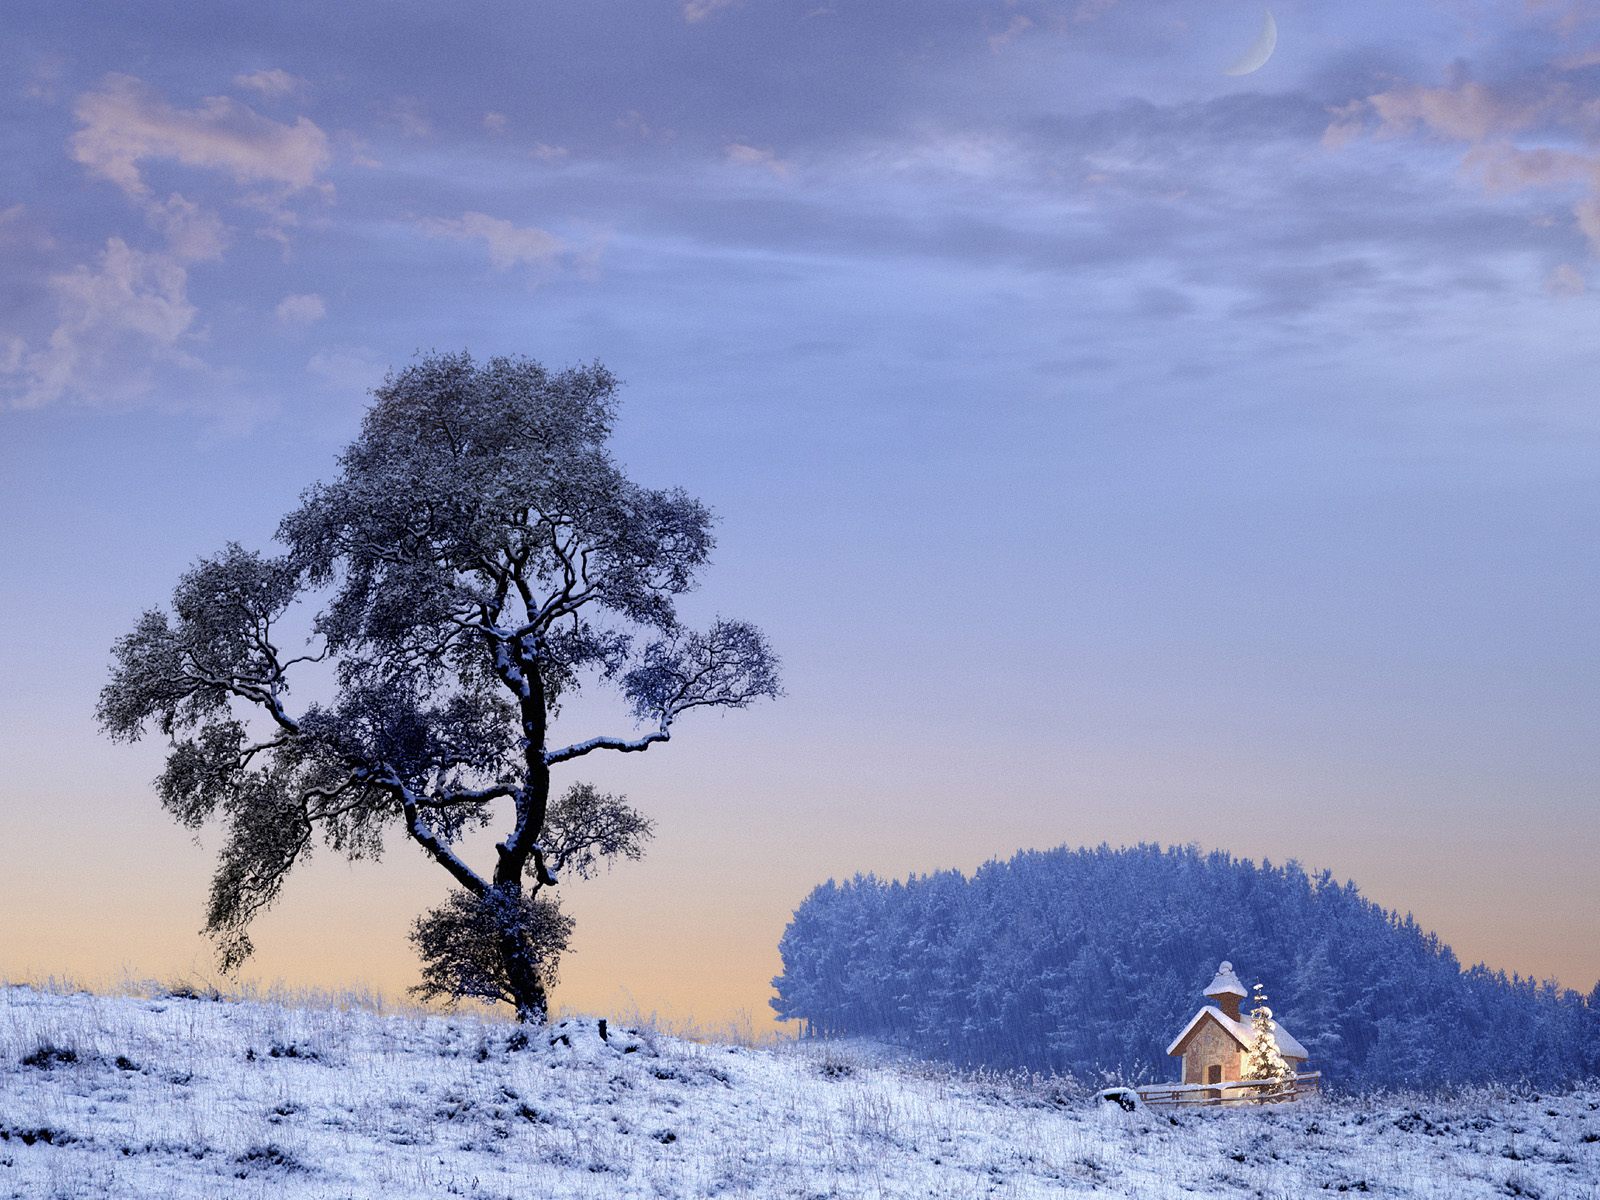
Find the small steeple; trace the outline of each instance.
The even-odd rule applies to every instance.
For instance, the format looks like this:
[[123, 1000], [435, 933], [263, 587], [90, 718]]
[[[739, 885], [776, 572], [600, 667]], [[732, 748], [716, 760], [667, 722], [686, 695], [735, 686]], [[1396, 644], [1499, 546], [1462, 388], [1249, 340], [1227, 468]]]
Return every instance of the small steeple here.
[[1235, 973], [1232, 964], [1224, 960], [1219, 966], [1216, 975], [1204, 993], [1211, 1000], [1231, 1019], [1237, 1021], [1241, 1019], [1240, 1004], [1243, 998], [1248, 994]]

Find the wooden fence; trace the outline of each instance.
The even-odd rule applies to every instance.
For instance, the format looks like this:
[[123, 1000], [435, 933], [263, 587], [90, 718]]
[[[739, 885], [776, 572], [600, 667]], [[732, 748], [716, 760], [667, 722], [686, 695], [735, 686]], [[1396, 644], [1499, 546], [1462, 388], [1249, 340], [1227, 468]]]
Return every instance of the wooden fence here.
[[1154, 1107], [1221, 1106], [1254, 1105], [1294, 1101], [1317, 1093], [1320, 1086], [1320, 1071], [1294, 1075], [1283, 1081], [1267, 1080], [1243, 1080], [1217, 1084], [1181, 1084], [1134, 1088], [1143, 1104]]

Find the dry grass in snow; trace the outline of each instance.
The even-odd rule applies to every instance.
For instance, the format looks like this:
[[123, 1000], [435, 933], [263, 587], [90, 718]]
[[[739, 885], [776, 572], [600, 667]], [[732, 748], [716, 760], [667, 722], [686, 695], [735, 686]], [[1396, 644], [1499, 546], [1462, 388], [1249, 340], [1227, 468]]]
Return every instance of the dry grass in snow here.
[[403, 1198], [826, 1197], [1229, 1197], [1288, 1198], [1349, 1194], [1465, 1200], [1482, 1197], [1600, 1200], [1600, 1089], [1550, 1095], [1477, 1092], [1449, 1098], [1329, 1099], [1274, 1109], [1167, 1114], [1094, 1106], [1083, 1092], [1047, 1083], [981, 1079], [813, 1044], [758, 1048], [696, 1044], [643, 1030], [612, 1029], [602, 1042], [593, 1021], [574, 1019], [528, 1037], [511, 1025], [476, 1019], [151, 996], [62, 995], [16, 986], [0, 989], [0, 1198], [78, 1200], [91, 1197]]

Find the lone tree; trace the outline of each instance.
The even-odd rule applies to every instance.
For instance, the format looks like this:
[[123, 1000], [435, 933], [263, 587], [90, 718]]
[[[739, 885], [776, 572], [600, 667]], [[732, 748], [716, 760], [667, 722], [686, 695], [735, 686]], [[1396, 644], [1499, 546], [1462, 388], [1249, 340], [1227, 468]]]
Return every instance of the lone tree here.
[[[182, 824], [197, 829], [220, 814], [225, 831], [205, 921], [225, 972], [234, 972], [253, 951], [248, 929], [318, 839], [352, 859], [379, 856], [385, 833], [396, 826], [455, 881], [449, 901], [417, 920], [412, 939], [422, 956], [424, 996], [505, 1000], [524, 1021], [543, 1021], [556, 964], [572, 929], [549, 889], [565, 871], [586, 877], [610, 857], [639, 857], [651, 824], [619, 798], [577, 782], [552, 799], [552, 770], [594, 753], [643, 751], [672, 737], [678, 719], [694, 708], [738, 708], [779, 693], [776, 661], [763, 635], [748, 623], [719, 619], [701, 632], [680, 624], [674, 598], [692, 589], [713, 545], [711, 512], [681, 489], [651, 490], [629, 481], [607, 452], [618, 382], [599, 364], [554, 373], [528, 358], [495, 358], [480, 366], [466, 354], [426, 356], [376, 389], [359, 437], [343, 452], [336, 480], [310, 488], [278, 527], [279, 557], [228, 546], [181, 577], [169, 611], [149, 610], [115, 646], [97, 717], [112, 739], [137, 741], [153, 723], [172, 745], [157, 785], [163, 805]], [[642, 730], [552, 746], [548, 738], [561, 701], [597, 681], [621, 690]], [[470, 865], [462, 836], [499, 821], [504, 832], [487, 867]], [[332, 698], [293, 709], [289, 678], [310, 671]], [[280, 649], [297, 619], [305, 652]]]

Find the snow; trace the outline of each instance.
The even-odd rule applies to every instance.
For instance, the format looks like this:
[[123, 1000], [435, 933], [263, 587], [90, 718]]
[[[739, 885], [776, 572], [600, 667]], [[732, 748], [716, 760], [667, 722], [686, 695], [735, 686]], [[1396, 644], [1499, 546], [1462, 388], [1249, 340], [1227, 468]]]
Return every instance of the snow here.
[[1232, 995], [1246, 997], [1248, 993], [1237, 976], [1231, 963], [1224, 960], [1219, 966], [1218, 972], [1203, 994], [1209, 997]]
[[966, 1076], [912, 1062], [876, 1059], [828, 1042], [759, 1048], [698, 1044], [611, 1023], [604, 1041], [594, 1020], [576, 1017], [522, 1036], [516, 1026], [491, 1020], [161, 996], [62, 995], [13, 986], [0, 989], [0, 1200], [225, 1197], [348, 1200], [457, 1196], [480, 1200], [658, 1197], [1004, 1197], [1019, 1200], [1077, 1194], [1162, 1200], [1197, 1196], [1281, 1200], [1349, 1191], [1438, 1200], [1514, 1195], [1550, 1199], [1600, 1195], [1600, 1088], [1548, 1095], [1485, 1090], [1446, 1098], [1331, 1099], [1240, 1110], [1122, 1112], [1058, 1081]]

